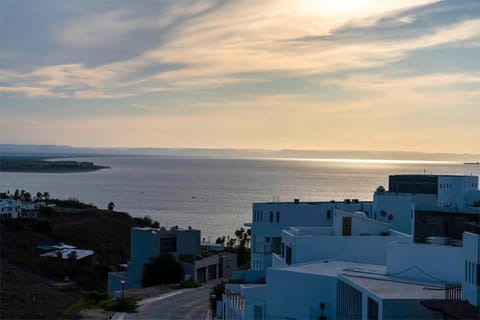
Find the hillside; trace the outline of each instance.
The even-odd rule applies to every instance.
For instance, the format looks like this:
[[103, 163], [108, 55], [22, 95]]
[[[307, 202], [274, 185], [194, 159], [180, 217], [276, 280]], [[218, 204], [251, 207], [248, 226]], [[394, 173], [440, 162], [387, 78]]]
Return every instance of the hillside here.
[[[105, 290], [107, 272], [115, 269], [119, 263], [125, 263], [129, 256], [130, 229], [134, 226], [147, 225], [152, 222], [148, 219], [131, 218], [128, 214], [94, 209], [67, 209], [60, 210], [50, 210], [44, 213], [42, 218], [37, 220], [23, 220], [1, 221], [0, 226], [1, 243], [0, 250], [1, 274], [0, 319], [31, 318], [41, 318], [45, 319], [58, 318], [66, 308], [79, 299], [81, 290]], [[94, 250], [95, 254], [92, 264], [84, 266], [76, 264], [72, 265], [70, 261], [61, 261], [43, 258], [36, 247], [40, 245], [52, 245], [60, 242], [73, 245], [79, 248]], [[77, 285], [69, 291], [63, 291], [53, 286], [54, 283], [62, 283], [64, 276], [69, 276]]]

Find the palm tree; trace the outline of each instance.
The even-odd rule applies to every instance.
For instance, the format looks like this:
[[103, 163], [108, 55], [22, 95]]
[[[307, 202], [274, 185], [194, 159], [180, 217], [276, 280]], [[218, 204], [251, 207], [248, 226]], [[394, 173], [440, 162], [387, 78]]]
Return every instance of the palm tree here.
[[44, 192], [43, 195], [45, 201], [48, 201], [50, 199], [50, 195], [49, 192]]
[[112, 202], [111, 201], [108, 205], [108, 210], [113, 211], [115, 207], [115, 204]]
[[36, 199], [37, 201], [41, 201], [42, 199], [42, 193], [41, 192], [37, 192], [36, 195]]
[[23, 200], [29, 202], [33, 201], [32, 200], [32, 197], [30, 193], [29, 192], [25, 192], [23, 195]]

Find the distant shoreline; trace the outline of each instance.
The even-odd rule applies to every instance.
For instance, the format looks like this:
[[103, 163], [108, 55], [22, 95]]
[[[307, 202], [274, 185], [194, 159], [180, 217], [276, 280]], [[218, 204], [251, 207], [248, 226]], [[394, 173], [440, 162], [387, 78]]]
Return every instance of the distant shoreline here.
[[59, 160], [51, 161], [41, 157], [22, 157], [9, 156], [0, 158], [0, 172], [13, 172], [36, 173], [67, 173], [88, 172], [97, 171], [103, 169], [108, 169], [111, 167], [95, 165], [93, 162], [87, 162], [67, 160]]

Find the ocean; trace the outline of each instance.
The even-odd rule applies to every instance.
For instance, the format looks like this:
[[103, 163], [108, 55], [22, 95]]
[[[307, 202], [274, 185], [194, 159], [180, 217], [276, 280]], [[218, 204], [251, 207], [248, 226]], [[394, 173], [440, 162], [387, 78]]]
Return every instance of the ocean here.
[[123, 211], [135, 216], [149, 216], [165, 227], [176, 226], [199, 228], [206, 240], [214, 241], [217, 236], [231, 235], [246, 222], [250, 222], [252, 202], [290, 201], [297, 197], [302, 201], [321, 201], [351, 199], [372, 200], [374, 190], [380, 185], [388, 187], [388, 175], [407, 173], [480, 175], [480, 166], [466, 165], [462, 163], [376, 160], [260, 159], [225, 159], [153, 156], [103, 156], [105, 157], [71, 158], [80, 161], [92, 161], [96, 164], [110, 166], [111, 169], [81, 173], [0, 173], [0, 191], [23, 189], [34, 195], [38, 192], [49, 192], [52, 197], [61, 199], [76, 198], [83, 202], [90, 203], [105, 209], [110, 201], [114, 202], [116, 211]]

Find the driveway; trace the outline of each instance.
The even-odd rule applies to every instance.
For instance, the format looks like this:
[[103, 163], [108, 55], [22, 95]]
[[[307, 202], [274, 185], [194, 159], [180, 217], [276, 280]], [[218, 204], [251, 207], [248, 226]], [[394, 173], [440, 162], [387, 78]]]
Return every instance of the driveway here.
[[208, 284], [203, 284], [203, 287], [192, 289], [186, 289], [175, 291], [156, 297], [146, 299], [139, 302], [140, 306], [137, 313], [124, 314], [122, 318], [130, 320], [137, 319], [187, 319], [204, 320], [210, 308], [209, 299], [211, 287], [215, 284], [211, 283]]

